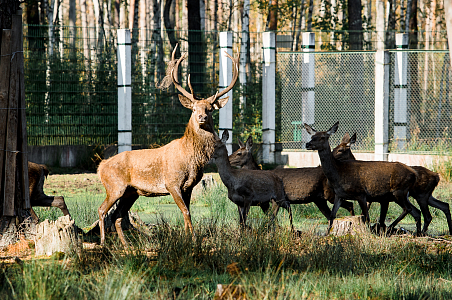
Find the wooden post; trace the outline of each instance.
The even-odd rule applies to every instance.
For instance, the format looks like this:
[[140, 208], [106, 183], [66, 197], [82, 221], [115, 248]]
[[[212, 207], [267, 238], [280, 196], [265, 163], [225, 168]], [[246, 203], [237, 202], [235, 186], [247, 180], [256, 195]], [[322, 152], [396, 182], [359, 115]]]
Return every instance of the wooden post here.
[[8, 110], [6, 133], [6, 141], [5, 176], [4, 181], [3, 216], [15, 217], [16, 179], [16, 167], [18, 148], [17, 149], [18, 127], [18, 109], [19, 102], [18, 100], [20, 87], [18, 69], [19, 60], [18, 58], [20, 53], [18, 52], [24, 50], [19, 48], [21, 43], [19, 39], [22, 29], [21, 22], [17, 23], [17, 19], [13, 14], [12, 23], [12, 54], [10, 58], [11, 70], [10, 68], [9, 85]]
[[[225, 51], [232, 56], [232, 52], [233, 38], [232, 32], [220, 32], [220, 51], [219, 55], [220, 59], [219, 78], [219, 89], [223, 89], [227, 87], [232, 80], [232, 61], [225, 55]], [[219, 127], [220, 131], [219, 135], [221, 136], [224, 130], [228, 130], [230, 134], [228, 139], [226, 142], [226, 146], [229, 154], [233, 153], [232, 152], [233, 124], [233, 101], [232, 97], [233, 93], [233, 88], [224, 96], [229, 96], [229, 99], [227, 103], [219, 112]]]
[[118, 153], [132, 150], [132, 127], [131, 80], [131, 37], [129, 29], [118, 29], [117, 34], [118, 43], [117, 48], [118, 72], [118, 149]]
[[[311, 52], [303, 54], [302, 67], [302, 122], [310, 125], [314, 125], [315, 121], [315, 90], [314, 92], [315, 84], [315, 55], [311, 53], [315, 51], [315, 33], [309, 32], [302, 33], [303, 52]], [[302, 147], [305, 148], [306, 143], [310, 141], [311, 137], [306, 130], [302, 130]]]
[[407, 71], [408, 63], [407, 59], [408, 53], [404, 50], [408, 49], [408, 34], [396, 34], [396, 45], [398, 50], [402, 50], [396, 53], [394, 71], [394, 138], [398, 149], [404, 149], [407, 138], [408, 107], [407, 96]]
[[0, 195], [2, 199], [5, 199], [5, 193], [3, 171], [5, 166], [6, 150], [6, 129], [8, 112], [9, 94], [9, 80], [11, 55], [11, 39], [12, 29], [3, 29], [2, 34], [2, 38], [1, 51], [2, 55], [0, 58], [0, 74], [8, 74], [8, 76], [1, 76], [0, 79], [0, 190], [1, 194]]
[[263, 32], [263, 67], [262, 90], [262, 119], [263, 155], [263, 159], [264, 163], [275, 163], [275, 101], [276, 67], [276, 36], [275, 32]]

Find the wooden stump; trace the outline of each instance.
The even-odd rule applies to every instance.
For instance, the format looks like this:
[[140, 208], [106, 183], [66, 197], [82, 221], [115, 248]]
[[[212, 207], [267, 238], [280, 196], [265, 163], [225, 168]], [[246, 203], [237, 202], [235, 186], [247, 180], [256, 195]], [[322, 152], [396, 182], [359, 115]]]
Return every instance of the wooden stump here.
[[37, 225], [35, 241], [35, 252], [37, 256], [45, 255], [49, 256], [56, 252], [62, 252], [66, 254], [71, 254], [78, 253], [81, 248], [81, 242], [77, 234], [78, 230], [73, 220], [68, 216], [63, 216], [54, 221], [45, 220]]
[[349, 216], [347, 217], [334, 219], [332, 227], [329, 231], [329, 235], [339, 236], [348, 235], [357, 235], [370, 234], [369, 228], [367, 226], [363, 221], [362, 216]]
[[237, 285], [229, 284], [230, 285], [222, 284], [217, 284], [217, 289], [214, 296], [213, 300], [243, 300], [248, 299], [246, 292], [242, 286], [241, 285]]

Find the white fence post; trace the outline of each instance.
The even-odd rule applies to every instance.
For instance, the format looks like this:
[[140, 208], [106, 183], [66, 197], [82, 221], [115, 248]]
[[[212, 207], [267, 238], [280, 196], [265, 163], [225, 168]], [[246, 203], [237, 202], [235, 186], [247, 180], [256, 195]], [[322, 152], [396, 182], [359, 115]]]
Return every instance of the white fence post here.
[[273, 32], [263, 32], [263, 67], [262, 90], [262, 127], [263, 149], [263, 163], [275, 163], [275, 86], [276, 58], [275, 54], [276, 46], [276, 34]]
[[[232, 61], [225, 55], [225, 51], [232, 56], [233, 36], [232, 32], [220, 32], [220, 43], [220, 52], [219, 85], [219, 89], [225, 89], [229, 84], [232, 80]], [[229, 96], [229, 99], [227, 103], [219, 112], [219, 120], [220, 138], [223, 131], [227, 129], [229, 132], [229, 138], [226, 143], [226, 146], [229, 154], [233, 153], [232, 152], [233, 124], [233, 101], [232, 97], [233, 93], [233, 88], [224, 96]]]
[[388, 130], [389, 108], [389, 51], [377, 50], [375, 58], [375, 160], [380, 161], [387, 161], [388, 155]]
[[129, 29], [118, 29], [117, 34], [117, 50], [118, 72], [118, 153], [132, 150], [132, 127], [131, 104], [131, 35]]
[[[311, 125], [315, 124], [315, 90], [314, 92], [315, 84], [315, 55], [312, 53], [306, 53], [302, 55], [303, 60], [302, 63], [302, 122]], [[302, 44], [303, 52], [311, 52], [315, 51], [315, 33], [311, 32], [306, 32], [302, 34]], [[310, 141], [311, 137], [306, 130], [302, 130], [302, 139], [303, 143], [302, 147], [305, 147], [306, 143]]]
[[[396, 141], [398, 149], [404, 149], [407, 139], [407, 127], [408, 119], [407, 114], [408, 110], [407, 95], [407, 59], [408, 53], [404, 51], [396, 52], [394, 74], [394, 140]], [[408, 48], [408, 34], [399, 33], [401, 34], [396, 34], [396, 45], [399, 50], [404, 50]]]

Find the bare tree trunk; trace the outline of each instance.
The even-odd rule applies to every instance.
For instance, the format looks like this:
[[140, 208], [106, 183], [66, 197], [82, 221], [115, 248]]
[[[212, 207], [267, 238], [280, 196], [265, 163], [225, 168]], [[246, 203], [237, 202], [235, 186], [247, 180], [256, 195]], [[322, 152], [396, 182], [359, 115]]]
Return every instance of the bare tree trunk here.
[[268, 23], [267, 30], [275, 31], [277, 30], [278, 18], [278, 0], [270, 0], [269, 10], [268, 19]]
[[405, 24], [404, 29], [405, 33], [408, 33], [409, 31], [410, 25], [410, 21], [412, 5], [412, 0], [407, 0], [406, 16], [405, 20]]
[[450, 56], [451, 56], [452, 48], [452, 2], [450, 1], [444, 1], [444, 9], [445, 17], [447, 32], [448, 42], [449, 50], [449, 61], [451, 64], [451, 71], [452, 69], [452, 59]]
[[305, 6], [304, 8], [305, 0], [302, 0], [300, 5], [299, 12], [298, 22], [296, 28], [296, 32], [293, 43], [292, 50], [294, 51], [298, 51], [300, 42], [300, 38], [302, 27], [304, 16]]
[[72, 53], [75, 53], [76, 29], [76, 0], [69, 0], [69, 42], [70, 48]]
[[395, 0], [389, 0], [388, 3], [388, 21], [386, 33], [386, 49], [394, 49], [395, 47], [395, 16]]
[[244, 2], [242, 18], [242, 29], [241, 52], [240, 59], [239, 76], [239, 80], [242, 88], [242, 92], [240, 98], [240, 111], [243, 112], [246, 107], [246, 94], [245, 90], [248, 80], [247, 76], [249, 68], [250, 54], [249, 26], [250, 0], [245, 0]]
[[205, 0], [199, 0], [200, 14], [200, 20], [201, 24], [200, 26], [202, 31], [205, 31], [206, 25], [206, 11]]
[[348, 16], [349, 20], [350, 40], [350, 50], [362, 50], [363, 45], [362, 40], [363, 42], [362, 27], [362, 23], [361, 10], [362, 12], [361, 0], [348, 0]]
[[307, 30], [308, 32], [312, 31], [312, 17], [313, 13], [314, 1], [312, 0], [310, 0], [309, 7], [308, 15], [307, 26]]
[[187, 0], [188, 22], [188, 50], [189, 70], [190, 72], [192, 85], [195, 91], [202, 91], [203, 81], [204, 83], [205, 65], [205, 51], [199, 49], [204, 49], [205, 45], [204, 44], [203, 35], [201, 31], [201, 21], [199, 4], [199, 0]]
[[364, 41], [365, 49], [368, 50], [372, 49], [371, 43], [372, 39], [372, 35], [369, 31], [372, 26], [372, 0], [365, 0], [364, 9], [364, 14], [366, 18], [366, 22], [363, 23], [363, 29], [365, 30], [364, 35]]
[[88, 31], [87, 14], [86, 9], [87, 7], [86, 0], [79, 0], [79, 4], [81, 13], [81, 24], [82, 28], [83, 46], [83, 50], [85, 61], [89, 58], [89, 48]]
[[97, 51], [97, 55], [99, 59], [101, 58], [103, 51], [104, 44], [104, 40], [105, 32], [104, 34], [103, 13], [103, 7], [101, 4], [100, 0], [93, 0], [94, 10], [97, 23], [96, 29], [97, 35], [97, 41], [96, 45]]

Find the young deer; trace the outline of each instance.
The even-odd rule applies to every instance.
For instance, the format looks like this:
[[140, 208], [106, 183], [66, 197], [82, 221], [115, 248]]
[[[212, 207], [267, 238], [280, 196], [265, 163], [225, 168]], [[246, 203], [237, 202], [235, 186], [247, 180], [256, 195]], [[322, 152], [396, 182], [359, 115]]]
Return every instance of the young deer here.
[[[304, 124], [307, 131], [311, 136], [311, 141], [306, 144], [307, 150], [317, 150], [320, 158], [323, 171], [335, 193], [335, 199], [330, 221], [330, 228], [336, 215], [336, 213], [343, 199], [357, 200], [362, 210], [365, 222], [369, 221], [367, 202], [376, 201], [394, 201], [401, 206], [405, 213], [411, 213], [416, 221], [417, 233], [420, 233], [421, 229], [420, 213], [408, 200], [408, 191], [412, 187], [416, 180], [416, 172], [411, 168], [401, 163], [396, 162], [374, 161], [366, 161], [346, 160], [342, 161], [335, 159], [329, 145], [329, 137], [337, 131], [339, 121], [327, 131], [321, 132], [314, 130], [311, 126]], [[390, 230], [405, 216], [402, 213], [390, 226]]]
[[[450, 234], [452, 234], [452, 225], [451, 216], [448, 203], [436, 199], [432, 194], [439, 182], [439, 175], [436, 173], [422, 166], [410, 166], [416, 171], [417, 175], [415, 183], [409, 190], [409, 195], [416, 199], [419, 206], [424, 217], [424, 224], [422, 232], [426, 232], [432, 220], [432, 217], [428, 207], [429, 205], [443, 211], [446, 217]], [[333, 150], [333, 155], [338, 159], [355, 160], [350, 148], [356, 141], [356, 132], [351, 138], [347, 133], [343, 138], [340, 145]], [[380, 222], [385, 220], [385, 215], [380, 215]], [[369, 209], [371, 202], [367, 204]], [[383, 209], [386, 213], [387, 208]]]
[[213, 157], [218, 168], [219, 174], [228, 191], [228, 198], [238, 206], [240, 222], [242, 228], [246, 226], [246, 221], [248, 212], [251, 206], [260, 206], [264, 212], [267, 212], [270, 203], [272, 203], [273, 209], [273, 214], [272, 221], [276, 216], [280, 206], [289, 210], [290, 224], [293, 232], [293, 225], [292, 214], [290, 204], [286, 199], [283, 183], [279, 177], [268, 171], [244, 169], [236, 169], [232, 167], [229, 161], [227, 149], [225, 144], [230, 135], [226, 129], [222, 135], [222, 139], [217, 141]]
[[[305, 204], [313, 202], [320, 210], [325, 217], [329, 220], [331, 215], [331, 211], [328, 206], [326, 200], [334, 204], [334, 192], [329, 186], [326, 178], [321, 167], [312, 167], [308, 168], [298, 168], [276, 169], [270, 171], [283, 180], [285, 190], [288, 200], [292, 204]], [[259, 168], [252, 155], [251, 149], [253, 145], [251, 135], [247, 140], [245, 145], [239, 141], [240, 148], [228, 157], [232, 166], [250, 169], [259, 169]], [[342, 201], [341, 206], [349, 211], [354, 216], [353, 203], [346, 201]]]
[[138, 150], [123, 152], [101, 162], [98, 168], [98, 174], [106, 190], [106, 198], [98, 210], [100, 222], [101, 243], [103, 246], [105, 239], [105, 228], [104, 219], [106, 214], [113, 204], [120, 199], [119, 209], [121, 217], [116, 220], [115, 225], [122, 243], [127, 244], [124, 237], [121, 226], [122, 219], [139, 196], [152, 197], [171, 194], [174, 200], [183, 214], [185, 225], [185, 230], [193, 233], [190, 211], [190, 201], [193, 188], [202, 178], [204, 165], [210, 160], [214, 150], [217, 136], [214, 131], [212, 116], [213, 111], [221, 108], [228, 102], [228, 97], [219, 99], [235, 86], [238, 76], [238, 58], [235, 59], [228, 55], [233, 62], [233, 79], [226, 89], [206, 99], [196, 99], [188, 76], [188, 84], [192, 93], [188, 93], [179, 83], [177, 77], [179, 65], [185, 57], [185, 53], [177, 61], [171, 73], [172, 82], [181, 93], [179, 99], [183, 106], [193, 111], [183, 136], [162, 147], [154, 149]]

